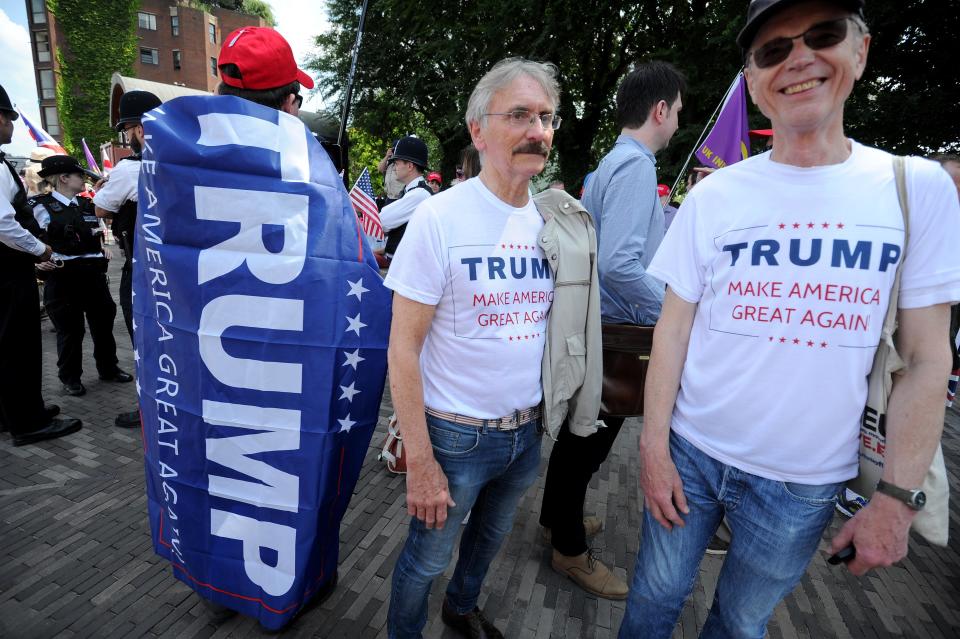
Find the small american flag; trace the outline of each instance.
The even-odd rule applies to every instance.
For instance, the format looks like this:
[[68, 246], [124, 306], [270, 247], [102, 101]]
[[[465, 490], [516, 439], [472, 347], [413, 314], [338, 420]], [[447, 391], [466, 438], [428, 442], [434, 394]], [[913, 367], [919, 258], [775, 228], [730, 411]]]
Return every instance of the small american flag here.
[[364, 168], [353, 187], [349, 193], [352, 204], [361, 222], [366, 234], [375, 239], [380, 240], [384, 238], [383, 230], [373, 192], [371, 179], [367, 168]]

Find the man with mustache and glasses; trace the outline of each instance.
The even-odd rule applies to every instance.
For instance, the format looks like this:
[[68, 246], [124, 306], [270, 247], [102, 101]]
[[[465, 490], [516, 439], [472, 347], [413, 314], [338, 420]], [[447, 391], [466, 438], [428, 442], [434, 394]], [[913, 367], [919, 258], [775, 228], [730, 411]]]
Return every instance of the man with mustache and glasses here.
[[[119, 289], [120, 305], [130, 339], [133, 339], [132, 288], [132, 272], [133, 246], [137, 213], [138, 190], [144, 135], [141, 119], [144, 114], [161, 105], [161, 100], [151, 92], [138, 90], [125, 92], [119, 102], [119, 116], [114, 128], [122, 134], [133, 151], [133, 155], [123, 158], [110, 173], [108, 178], [96, 184], [96, 194], [93, 200], [97, 217], [112, 219], [111, 229], [124, 253], [124, 261]], [[135, 428], [140, 426], [139, 409], [119, 414], [115, 419], [115, 426], [123, 428]]]
[[876, 494], [832, 539], [832, 551], [854, 550], [847, 567], [855, 576], [900, 560], [907, 554], [909, 525], [926, 501], [920, 488], [936, 449], [944, 419], [943, 386], [951, 364], [946, 341], [950, 303], [960, 299], [960, 266], [954, 250], [960, 243], [960, 208], [950, 179], [935, 162], [911, 157], [903, 163], [910, 229], [906, 240], [892, 155], [857, 143], [844, 135], [844, 106], [867, 61], [870, 37], [862, 16], [863, 0], [752, 0], [738, 42], [744, 54], [745, 75], [752, 99], [773, 124], [773, 150], [719, 170], [689, 194], [647, 272], [668, 284], [655, 334], [645, 397], [645, 418], [640, 447], [640, 481], [645, 501], [640, 546], [620, 638], [669, 638], [695, 581], [703, 551], [724, 516], [733, 534], [701, 637], [762, 637], [775, 606], [801, 579], [834, 512], [838, 491], [858, 473], [858, 442], [871, 367], [900, 263], [897, 349], [906, 366], [894, 385], [885, 420], [885, 466]]
[[[645, 272], [665, 233], [664, 211], [659, 200], [655, 154], [667, 146], [678, 127], [678, 117], [686, 84], [683, 75], [667, 62], [653, 62], [640, 65], [623, 79], [617, 93], [617, 121], [622, 131], [611, 151], [602, 159], [583, 195], [582, 203], [593, 215], [597, 234], [602, 322], [614, 324], [654, 325], [659, 317], [664, 291], [663, 284]], [[610, 599], [626, 599], [627, 585], [591, 553], [586, 539], [602, 530], [602, 522], [597, 516], [584, 517], [584, 501], [589, 482], [608, 455], [625, 419], [605, 417], [596, 433], [580, 437], [564, 426], [551, 453], [539, 522], [553, 547], [552, 566], [591, 594]]]
[[[464, 518], [471, 513], [461, 539], [458, 563], [442, 604], [442, 621], [464, 637], [497, 639], [503, 635], [476, 606], [485, 574], [512, 525], [518, 502], [539, 473], [541, 423], [554, 434], [564, 410], [581, 416], [577, 423], [593, 426], [599, 395], [586, 390], [583, 409], [570, 398], [595, 377], [599, 383], [599, 360], [589, 375], [591, 325], [599, 346], [599, 309], [589, 216], [571, 196], [555, 190], [530, 198], [530, 179], [543, 171], [559, 121], [559, 91], [555, 66], [512, 57], [497, 64], [480, 80], [469, 98], [465, 120], [481, 160], [480, 174], [424, 200], [412, 216], [384, 284], [395, 292], [389, 351], [391, 389], [407, 456], [407, 507], [412, 517], [408, 537], [394, 569], [387, 633], [391, 639], [419, 638], [427, 620], [427, 599], [433, 580], [447, 568]], [[580, 358], [578, 379], [568, 371], [578, 364], [565, 360], [568, 347]], [[592, 307], [596, 325], [587, 322]], [[554, 320], [566, 322], [558, 331]], [[578, 327], [566, 325], [577, 317]]]

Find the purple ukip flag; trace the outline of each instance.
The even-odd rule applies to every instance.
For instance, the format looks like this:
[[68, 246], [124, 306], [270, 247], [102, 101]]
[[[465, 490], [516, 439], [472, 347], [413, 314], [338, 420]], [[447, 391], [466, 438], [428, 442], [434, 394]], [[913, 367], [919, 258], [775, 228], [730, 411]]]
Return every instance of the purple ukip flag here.
[[750, 146], [745, 83], [742, 71], [733, 82], [713, 128], [696, 151], [696, 155], [707, 167], [720, 168], [737, 162], [748, 157]]

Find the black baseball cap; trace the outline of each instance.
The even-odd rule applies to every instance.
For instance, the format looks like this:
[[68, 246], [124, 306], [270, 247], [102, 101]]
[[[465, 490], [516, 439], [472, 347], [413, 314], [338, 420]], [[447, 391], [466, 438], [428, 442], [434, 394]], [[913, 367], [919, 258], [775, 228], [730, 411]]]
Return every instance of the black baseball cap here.
[[[746, 24], [737, 36], [737, 43], [740, 47], [743, 54], [745, 55], [758, 31], [763, 24], [778, 12], [790, 6], [809, 1], [810, 0], [751, 0], [748, 9]], [[861, 16], [865, 4], [864, 0], [833, 0], [833, 4], [837, 5]]]

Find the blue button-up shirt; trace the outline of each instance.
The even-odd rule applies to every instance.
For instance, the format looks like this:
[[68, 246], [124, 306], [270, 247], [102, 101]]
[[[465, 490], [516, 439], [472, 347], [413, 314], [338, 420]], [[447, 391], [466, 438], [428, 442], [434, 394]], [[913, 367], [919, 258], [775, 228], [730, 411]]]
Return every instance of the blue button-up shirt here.
[[655, 159], [653, 153], [641, 143], [626, 135], [620, 135], [611, 151], [603, 158], [584, 192], [582, 204], [593, 215], [598, 242], [598, 267], [600, 283], [602, 320], [607, 323], [655, 324], [660, 315], [665, 287], [663, 283], [647, 274], [646, 270], [665, 234], [664, 214], [658, 197]]

